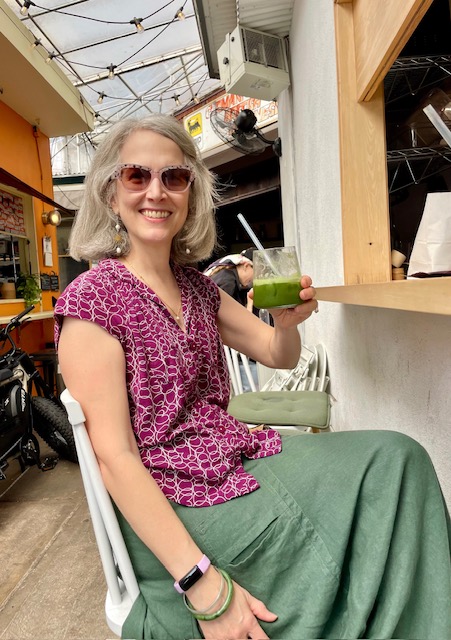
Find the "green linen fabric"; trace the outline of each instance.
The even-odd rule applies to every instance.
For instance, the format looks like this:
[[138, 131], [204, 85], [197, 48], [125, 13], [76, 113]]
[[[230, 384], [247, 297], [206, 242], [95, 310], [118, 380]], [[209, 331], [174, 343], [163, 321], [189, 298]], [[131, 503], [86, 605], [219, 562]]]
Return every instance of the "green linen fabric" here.
[[[219, 505], [195, 509], [172, 504], [203, 552], [279, 616], [275, 622], [261, 624], [271, 639], [297, 640], [370, 638], [374, 639], [447, 640], [451, 639], [451, 603], [450, 520], [434, 470], [426, 451], [408, 436], [389, 431], [351, 431], [319, 434], [296, 434], [283, 436], [283, 453], [259, 460], [244, 460], [245, 469], [254, 474], [261, 486], [257, 491]], [[167, 639], [202, 638], [201, 633], [173, 587], [173, 579], [120, 516], [121, 524], [137, 575], [141, 593], [123, 627], [123, 638]]]
[[330, 402], [328, 393], [320, 391], [264, 391], [245, 393], [232, 397], [227, 409], [230, 414], [244, 423], [257, 425], [262, 424], [284, 426], [293, 425], [326, 429], [330, 422]]

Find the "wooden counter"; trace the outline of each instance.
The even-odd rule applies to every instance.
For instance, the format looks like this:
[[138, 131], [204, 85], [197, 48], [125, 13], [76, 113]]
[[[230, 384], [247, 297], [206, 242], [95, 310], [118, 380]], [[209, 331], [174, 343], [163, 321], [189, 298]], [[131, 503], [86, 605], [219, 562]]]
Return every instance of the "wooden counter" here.
[[[27, 316], [31, 320], [42, 320], [50, 318], [53, 318], [53, 311], [46, 311], [42, 312], [32, 312]], [[6, 325], [11, 319], [11, 318], [21, 312], [19, 310], [17, 313], [6, 316], [0, 316], [0, 325]], [[12, 302], [9, 299], [8, 302]]]
[[451, 277], [440, 277], [436, 278], [422, 278], [371, 284], [335, 286], [331, 287], [317, 287], [317, 300], [357, 305], [444, 315], [451, 315]]

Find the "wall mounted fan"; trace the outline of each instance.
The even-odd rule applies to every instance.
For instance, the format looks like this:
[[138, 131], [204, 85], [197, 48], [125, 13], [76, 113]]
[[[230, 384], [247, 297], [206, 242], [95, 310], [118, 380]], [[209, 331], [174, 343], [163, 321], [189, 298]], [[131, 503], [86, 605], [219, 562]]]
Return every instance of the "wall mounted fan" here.
[[264, 137], [255, 126], [257, 119], [253, 111], [249, 109], [237, 110], [229, 108], [216, 108], [210, 114], [210, 120], [212, 128], [222, 141], [245, 154], [256, 155], [262, 153], [267, 146], [272, 146], [274, 152], [279, 158], [282, 154], [280, 137], [274, 140], [270, 140]]

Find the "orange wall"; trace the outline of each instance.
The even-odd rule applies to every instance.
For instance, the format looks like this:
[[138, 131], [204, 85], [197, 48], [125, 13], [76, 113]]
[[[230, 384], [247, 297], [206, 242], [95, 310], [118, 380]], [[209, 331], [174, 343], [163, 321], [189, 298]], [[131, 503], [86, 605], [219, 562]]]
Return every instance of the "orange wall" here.
[[[7, 171], [40, 192], [53, 199], [53, 189], [49, 139], [38, 130], [34, 131], [31, 125], [0, 101], [0, 166]], [[42, 212], [52, 210], [50, 206], [33, 197], [33, 204], [36, 228], [37, 253], [40, 273], [59, 273], [57, 244], [56, 239], [56, 228], [50, 225], [44, 227], [41, 217]], [[43, 348], [50, 332], [46, 326], [50, 323], [36, 320], [23, 329], [27, 336], [27, 347], [36, 350]], [[53, 267], [44, 267], [43, 261], [42, 240], [45, 235], [52, 237]], [[0, 316], [12, 316], [23, 310], [23, 303], [12, 303], [0, 304]], [[58, 292], [42, 292], [42, 310], [37, 304], [35, 312], [52, 310], [52, 296], [58, 297]]]

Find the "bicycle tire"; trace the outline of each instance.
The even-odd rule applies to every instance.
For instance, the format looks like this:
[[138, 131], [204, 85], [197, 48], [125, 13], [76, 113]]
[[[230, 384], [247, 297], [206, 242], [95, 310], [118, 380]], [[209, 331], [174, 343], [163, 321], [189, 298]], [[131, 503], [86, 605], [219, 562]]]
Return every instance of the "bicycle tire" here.
[[61, 457], [73, 462], [78, 462], [73, 432], [72, 427], [68, 420], [65, 410], [48, 398], [37, 396], [31, 397], [33, 416], [33, 424], [34, 428], [41, 438]]

